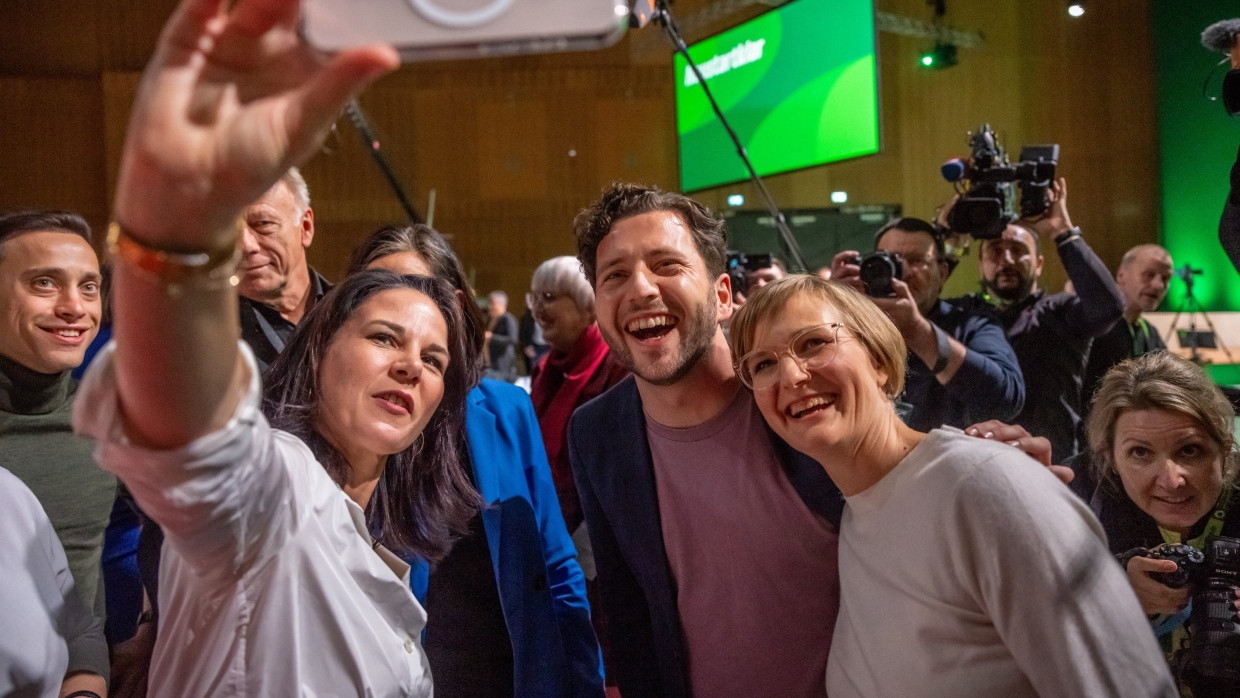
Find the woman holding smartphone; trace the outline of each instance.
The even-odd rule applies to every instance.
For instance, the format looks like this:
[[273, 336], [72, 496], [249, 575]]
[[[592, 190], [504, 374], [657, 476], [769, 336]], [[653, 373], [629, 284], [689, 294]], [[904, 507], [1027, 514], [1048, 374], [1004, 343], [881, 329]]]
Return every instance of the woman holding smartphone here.
[[398, 62], [386, 46], [348, 50], [325, 60], [304, 46], [296, 31], [300, 4], [294, 0], [185, 0], [169, 21], [140, 87], [122, 156], [115, 202], [115, 344], [92, 367], [75, 406], [77, 428], [97, 440], [96, 458], [125, 481], [140, 504], [166, 531], [161, 598], [162, 623], [151, 670], [151, 696], [430, 696], [432, 679], [418, 639], [426, 617], [402, 576], [409, 569], [385, 548], [442, 550], [455, 522], [468, 520], [473, 502], [453, 458], [464, 394], [463, 333], [454, 294], [437, 281], [374, 271], [349, 279], [315, 307], [287, 349], [288, 379], [272, 385], [273, 420], [295, 433], [274, 428], [261, 411], [253, 358], [239, 346], [236, 282], [238, 214], [290, 167], [310, 154], [349, 97]]

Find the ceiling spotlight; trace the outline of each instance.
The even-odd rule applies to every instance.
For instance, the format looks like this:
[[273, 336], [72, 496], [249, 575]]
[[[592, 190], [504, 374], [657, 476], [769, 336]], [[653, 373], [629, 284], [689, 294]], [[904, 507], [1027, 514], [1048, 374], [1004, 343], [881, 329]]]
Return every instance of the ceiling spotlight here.
[[1068, 14], [1073, 17], [1081, 17], [1085, 12], [1084, 0], [1075, 0], [1068, 5]]
[[957, 45], [943, 42], [938, 42], [931, 48], [922, 53], [920, 57], [920, 63], [925, 69], [938, 70], [945, 69], [957, 65]]

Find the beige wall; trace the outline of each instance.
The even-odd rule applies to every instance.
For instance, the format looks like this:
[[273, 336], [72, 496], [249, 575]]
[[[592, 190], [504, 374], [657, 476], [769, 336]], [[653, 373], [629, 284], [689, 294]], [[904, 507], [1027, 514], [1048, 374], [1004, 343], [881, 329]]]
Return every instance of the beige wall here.
[[[770, 178], [769, 186], [780, 206], [827, 206], [830, 190], [847, 190], [852, 204], [900, 203], [909, 215], [928, 216], [952, 191], [937, 175], [942, 160], [965, 152], [965, 132], [988, 120], [1014, 154], [1026, 142], [1060, 142], [1063, 172], [1070, 180], [1070, 210], [1092, 244], [1112, 267], [1127, 247], [1157, 239], [1158, 220], [1152, 62], [1144, 3], [1095, 3], [1081, 20], [1068, 19], [1061, 0], [951, 0], [948, 23], [985, 34], [983, 47], [960, 50], [958, 67], [936, 73], [920, 69], [915, 59], [929, 41], [879, 34], [883, 152], [876, 156]], [[675, 187], [676, 161], [669, 50], [652, 26], [601, 52], [408, 66], [380, 82], [361, 100], [417, 207], [425, 214], [430, 190], [436, 190], [435, 226], [450, 236], [481, 292], [498, 287], [519, 298], [537, 262], [572, 250], [570, 218], [611, 180], [634, 180]], [[105, 223], [125, 121], [141, 67], [174, 3], [169, 0], [59, 0], [53, 3], [1, 3], [0, 21], [0, 210], [25, 206], [63, 207], [81, 211], [99, 228]], [[331, 277], [341, 272], [351, 246], [380, 224], [402, 219], [401, 210], [345, 119], [336, 134], [306, 168], [319, 228], [311, 261]], [[878, 9], [928, 19], [925, 0], [878, 0]], [[967, 292], [976, 285], [975, 262], [966, 260], [949, 286], [949, 293]], [[739, 190], [756, 207], [754, 192], [742, 185], [697, 193], [709, 205], [720, 206], [726, 193]], [[673, 8], [683, 19], [695, 16], [708, 0], [679, 0]], [[1044, 285], [1057, 290], [1063, 283], [1062, 270], [1050, 254]], [[739, 15], [697, 32], [719, 29], [764, 8], [756, 4]]]

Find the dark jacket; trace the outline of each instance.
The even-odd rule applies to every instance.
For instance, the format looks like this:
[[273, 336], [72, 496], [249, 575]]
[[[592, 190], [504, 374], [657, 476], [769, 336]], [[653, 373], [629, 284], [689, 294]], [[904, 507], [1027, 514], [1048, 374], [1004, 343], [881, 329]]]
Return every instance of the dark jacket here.
[[1221, 244], [1235, 268], [1240, 272], [1240, 152], [1237, 153], [1237, 160], [1230, 173], [1230, 190], [1224, 206], [1219, 225], [1219, 235]]
[[1103, 377], [1111, 368], [1129, 358], [1166, 349], [1166, 346], [1155, 327], [1142, 319], [1137, 325], [1130, 325], [1126, 320], [1122, 319], [1113, 325], [1109, 331], [1095, 338], [1090, 350], [1083, 379], [1082, 402], [1084, 413], [1088, 413], [1089, 404]]
[[[260, 373], [264, 372], [283, 350], [297, 326], [288, 321], [276, 310], [262, 303], [239, 296], [241, 338], [252, 348]], [[312, 300], [310, 308], [333, 287], [323, 276], [313, 269], [309, 269], [311, 283], [309, 290]]]
[[516, 362], [516, 347], [518, 340], [518, 323], [516, 319], [511, 313], [506, 312], [495, 320], [491, 329], [491, 337], [487, 342], [487, 350], [489, 358], [489, 365], [486, 371], [486, 376], [511, 383], [517, 379]]
[[[664, 546], [652, 458], [647, 438], [645, 417], [635, 379], [630, 377], [576, 411], [570, 423], [569, 453], [596, 561], [616, 678], [625, 698], [669, 697], [688, 698], [690, 693], [682, 628], [678, 610], [676, 588]], [[771, 433], [771, 440], [788, 478], [809, 509], [839, 527], [844, 502], [842, 496], [818, 463], [794, 450]]]
[[905, 421], [914, 429], [927, 432], [935, 428], [946, 425], [963, 429], [973, 424], [991, 419], [1009, 420], [1023, 408], [1025, 399], [1025, 381], [1018, 361], [1006, 337], [1003, 326], [991, 308], [976, 306], [965, 308], [947, 300], [939, 300], [927, 319], [951, 337], [965, 345], [967, 350], [963, 364], [946, 385], [940, 383], [921, 359], [910, 353], [906, 375], [904, 401], [911, 405], [912, 409]]
[[[481, 515], [514, 658], [514, 696], [569, 696], [575, 698], [603, 696], [602, 658], [591, 622], [583, 575], [561, 514], [532, 405], [522, 388], [485, 378], [467, 395], [466, 414], [467, 441], [477, 487], [485, 503]], [[429, 569], [425, 562], [413, 561], [411, 585], [418, 600], [425, 603]]]
[[[1124, 300], [1109, 270], [1080, 236], [1074, 236], [1056, 246], [1064, 266], [1075, 288], [1075, 294], [1065, 292], [1050, 294], [1040, 291], [998, 312], [1025, 379], [1025, 406], [1013, 421], [1035, 435], [1047, 437], [1052, 443], [1054, 461], [1062, 461], [1078, 451], [1076, 435], [1081, 413], [1082, 382], [1086, 361], [1093, 338], [1108, 331], [1122, 316]], [[959, 300], [964, 308], [991, 305], [983, 295], [976, 294]]]

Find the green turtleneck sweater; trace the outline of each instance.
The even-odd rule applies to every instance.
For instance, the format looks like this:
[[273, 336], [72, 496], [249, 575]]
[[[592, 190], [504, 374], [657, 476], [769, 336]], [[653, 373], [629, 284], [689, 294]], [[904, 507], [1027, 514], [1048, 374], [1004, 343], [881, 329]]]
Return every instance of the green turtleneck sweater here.
[[85, 604], [101, 620], [104, 616], [104, 596], [101, 578], [101, 559], [104, 534], [117, 491], [116, 478], [97, 466], [91, 457], [92, 442], [73, 434], [70, 419], [76, 384], [67, 371], [59, 374], [41, 374], [0, 355], [0, 466], [9, 470], [31, 489], [46, 512], [64, 548], [76, 586]]

